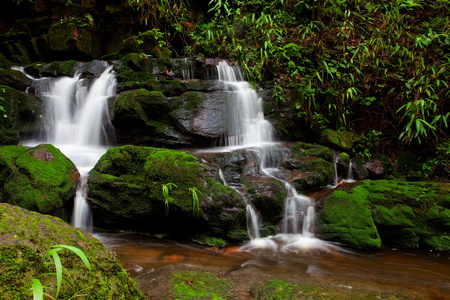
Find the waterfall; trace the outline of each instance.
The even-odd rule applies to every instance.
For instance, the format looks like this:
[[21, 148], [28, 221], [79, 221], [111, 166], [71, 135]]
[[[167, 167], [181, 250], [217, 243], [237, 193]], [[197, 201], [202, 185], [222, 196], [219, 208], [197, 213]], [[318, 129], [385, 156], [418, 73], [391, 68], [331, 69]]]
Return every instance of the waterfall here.
[[111, 65], [104, 70], [99, 78], [95, 79], [91, 85], [88, 80], [80, 78], [80, 73], [72, 77], [48, 78], [35, 80], [33, 84], [37, 94], [41, 96], [45, 103], [44, 119], [39, 137], [35, 140], [25, 142], [29, 144], [50, 143], [57, 147], [75, 164], [81, 175], [74, 202], [74, 208], [71, 225], [89, 230], [92, 224], [92, 217], [85, 196], [88, 173], [99, 159], [106, 151], [108, 145], [115, 142], [114, 131], [109, 116], [107, 107], [107, 100], [116, 94], [116, 79]]
[[251, 205], [247, 203], [247, 227], [251, 240], [249, 244], [242, 247], [243, 250], [251, 250], [257, 248], [276, 250], [278, 246], [276, 241], [280, 241], [283, 245], [281, 249], [287, 251], [296, 251], [300, 248], [318, 248], [325, 243], [313, 237], [312, 229], [314, 222], [314, 202], [311, 198], [298, 194], [293, 185], [273, 175], [278, 169], [281, 155], [274, 142], [274, 131], [271, 124], [264, 117], [262, 106], [262, 100], [248, 82], [244, 81], [242, 71], [236, 66], [230, 66], [226, 61], [221, 61], [217, 66], [219, 77], [224, 83], [227, 90], [230, 94], [228, 107], [230, 117], [227, 144], [230, 148], [249, 148], [258, 155], [262, 173], [285, 184], [288, 195], [285, 200], [285, 215], [282, 224], [282, 233], [274, 237], [264, 238], [259, 238], [259, 231], [254, 229], [259, 227], [257, 214]]
[[248, 82], [243, 80], [243, 75], [241, 70], [236, 66], [230, 66], [226, 61], [222, 61], [217, 65], [219, 77], [225, 84], [225, 88], [230, 92], [229, 107], [229, 114], [231, 115], [227, 140], [227, 146], [243, 146], [247, 147], [267, 143], [272, 143], [274, 139], [272, 125], [264, 117], [262, 106], [262, 99], [257, 95], [256, 91]]

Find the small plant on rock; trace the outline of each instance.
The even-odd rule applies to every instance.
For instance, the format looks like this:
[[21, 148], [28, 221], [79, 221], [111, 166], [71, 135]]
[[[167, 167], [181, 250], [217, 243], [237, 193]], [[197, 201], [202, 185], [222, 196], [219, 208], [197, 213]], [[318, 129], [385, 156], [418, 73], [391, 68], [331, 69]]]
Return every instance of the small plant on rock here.
[[[43, 265], [55, 265], [55, 273], [46, 273], [38, 274], [38, 276], [47, 276], [45, 275], [55, 276], [57, 281], [56, 288], [56, 293], [54, 297], [45, 291], [48, 290], [52, 290], [52, 288], [45, 286], [43, 286], [40, 280], [34, 277], [32, 280], [33, 300], [40, 300], [44, 299], [44, 295], [49, 298], [54, 300], [58, 299], [58, 298], [63, 280], [72, 290], [74, 295], [70, 299], [79, 296], [80, 291], [76, 291], [76, 290], [71, 279], [70, 274], [67, 269], [62, 266], [61, 258], [58, 253], [59, 251], [66, 250], [72, 251], [74, 253], [79, 256], [90, 272], [91, 268], [89, 261], [83, 251], [75, 247], [66, 245], [53, 245], [46, 253], [43, 259], [37, 269], [39, 272]], [[63, 275], [63, 273], [67, 273], [68, 276]]]

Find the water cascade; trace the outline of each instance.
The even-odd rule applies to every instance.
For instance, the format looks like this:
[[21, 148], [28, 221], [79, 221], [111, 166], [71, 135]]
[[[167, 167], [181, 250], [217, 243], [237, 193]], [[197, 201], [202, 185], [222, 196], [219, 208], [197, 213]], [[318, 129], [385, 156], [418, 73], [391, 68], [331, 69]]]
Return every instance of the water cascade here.
[[222, 80], [225, 84], [225, 88], [230, 91], [229, 108], [229, 113], [232, 117], [230, 120], [228, 137], [226, 143], [227, 146], [247, 147], [269, 143], [273, 143], [273, 129], [270, 123], [264, 117], [262, 106], [262, 101], [256, 92], [248, 82], [243, 80], [243, 75], [240, 69], [236, 66], [230, 66], [226, 61], [221, 61], [218, 65], [219, 80]]
[[261, 171], [265, 175], [276, 179], [284, 183], [288, 192], [285, 202], [285, 215], [282, 233], [274, 237], [259, 238], [259, 230], [255, 230], [258, 225], [258, 217], [252, 206], [247, 202], [247, 221], [248, 231], [251, 238], [250, 243], [242, 247], [243, 250], [250, 250], [260, 248], [275, 250], [279, 248], [278, 244], [282, 244], [281, 250], [292, 251], [297, 251], [301, 249], [321, 248], [326, 243], [313, 237], [312, 229], [314, 221], [314, 204], [311, 198], [298, 194], [293, 185], [276, 177], [279, 166], [281, 156], [274, 140], [274, 131], [270, 123], [264, 117], [262, 106], [262, 101], [249, 83], [243, 80], [243, 74], [237, 66], [230, 66], [226, 61], [221, 61], [218, 66], [219, 79], [223, 81], [227, 90], [230, 91], [229, 106], [230, 119], [227, 146], [232, 149], [237, 148], [246, 148], [256, 153], [259, 158]]
[[107, 146], [114, 142], [114, 136], [107, 108], [107, 102], [108, 98], [115, 95], [116, 89], [116, 80], [111, 66], [106, 68], [102, 75], [90, 84], [78, 74], [73, 77], [61, 77], [56, 79], [50, 78], [36, 79], [33, 84], [37, 94], [43, 98], [45, 103], [44, 119], [41, 132], [37, 139], [23, 142], [28, 145], [44, 143], [51, 143], [57, 147], [75, 164], [81, 175], [80, 181], [76, 194], [71, 225], [89, 230], [92, 222], [92, 217], [85, 199], [85, 193], [88, 173], [99, 159], [107, 150]]

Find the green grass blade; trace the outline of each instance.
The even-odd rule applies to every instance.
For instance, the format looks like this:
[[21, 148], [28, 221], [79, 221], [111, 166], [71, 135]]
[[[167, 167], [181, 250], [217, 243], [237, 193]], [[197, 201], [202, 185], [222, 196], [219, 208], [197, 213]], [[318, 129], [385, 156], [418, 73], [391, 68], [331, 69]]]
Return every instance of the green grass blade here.
[[65, 249], [71, 251], [80, 257], [80, 258], [84, 263], [89, 270], [90, 272], [91, 270], [91, 266], [89, 261], [83, 251], [75, 247], [66, 245], [55, 245], [54, 248], [60, 248]]
[[[58, 298], [62, 282], [62, 264], [59, 256], [57, 253], [57, 250], [59, 249], [54, 249], [50, 252], [52, 252], [51, 254], [55, 264], [56, 273], [57, 285], [56, 295], [55, 298]], [[56, 250], [56, 251], [52, 251], [54, 250]]]
[[33, 299], [36, 300], [43, 300], [43, 288], [41, 283], [40, 280], [33, 278], [32, 281]]

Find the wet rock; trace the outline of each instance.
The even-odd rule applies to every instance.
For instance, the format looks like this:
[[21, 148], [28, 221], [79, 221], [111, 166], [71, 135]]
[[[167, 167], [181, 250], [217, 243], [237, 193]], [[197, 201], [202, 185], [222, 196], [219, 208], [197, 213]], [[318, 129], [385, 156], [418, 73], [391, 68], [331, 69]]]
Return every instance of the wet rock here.
[[5, 85], [20, 91], [25, 91], [27, 87], [31, 85], [32, 81], [31, 79], [21, 72], [17, 70], [7, 69], [0, 69], [0, 85]]
[[356, 157], [353, 161], [353, 168], [355, 179], [384, 179], [388, 175], [392, 173], [392, 167], [387, 157], [380, 155], [376, 155], [369, 159], [360, 156]]
[[23, 135], [32, 133], [37, 131], [39, 127], [40, 118], [40, 112], [42, 105], [42, 100], [36, 97], [4, 85], [0, 85], [0, 96], [2, 99], [2, 103], [3, 111], [0, 111], [0, 130], [15, 131]]
[[363, 181], [357, 186], [345, 191], [336, 191], [330, 195], [318, 200], [320, 233], [323, 238], [357, 247], [373, 247], [378, 248], [381, 244], [377, 236], [379, 235], [383, 243], [401, 245], [415, 248], [420, 247], [437, 250], [450, 250], [450, 239], [446, 238], [448, 229], [449, 219], [448, 204], [450, 200], [449, 194], [450, 188], [447, 183], [425, 182], [410, 182], [390, 180], [372, 180]]
[[354, 133], [346, 131], [335, 131], [330, 129], [326, 129], [321, 133], [321, 137], [319, 141], [320, 145], [321, 144], [327, 145], [333, 148], [338, 150], [349, 151], [353, 148], [356, 143], [360, 141], [360, 138], [355, 135]]
[[[232, 236], [233, 232], [245, 230], [245, 206], [239, 194], [232, 189], [218, 182], [218, 170], [211, 166], [198, 162], [197, 158], [180, 151], [145, 147], [126, 146], [117, 148], [110, 148], [90, 173], [88, 184], [88, 199], [99, 218], [97, 219], [101, 224], [122, 228], [132, 228], [140, 230], [173, 233], [183, 235], [205, 234], [225, 238]], [[162, 186], [171, 182], [177, 186], [170, 190], [167, 207], [162, 192]], [[199, 199], [198, 209], [194, 202], [195, 196]]]
[[73, 199], [80, 175], [74, 164], [57, 149], [51, 145], [40, 145], [30, 149], [20, 146], [7, 146], [0, 148], [0, 172], [2, 179], [0, 185], [2, 192], [1, 196], [2, 202], [8, 203], [20, 206], [27, 209], [48, 214], [60, 210]]
[[[38, 276], [41, 274], [55, 271], [54, 265], [41, 264], [45, 254], [53, 245], [65, 245], [78, 248], [85, 254], [90, 263], [91, 271], [89, 271], [79, 257], [73, 252], [66, 250], [58, 252], [62, 265], [69, 273], [72, 284], [76, 287], [75, 291], [80, 291], [91, 298], [126, 299], [145, 299], [144, 295], [122, 267], [116, 254], [109, 250], [89, 233], [81, 229], [76, 229], [57, 218], [40, 214], [7, 204], [0, 203], [0, 263], [2, 270], [0, 277], [0, 293], [3, 299], [27, 299], [32, 298], [32, 292], [30, 288], [32, 279], [36, 278], [40, 280], [43, 286], [51, 286], [55, 284], [55, 276]], [[74, 295], [74, 291], [67, 284], [63, 283], [59, 294], [60, 298], [69, 298]], [[54, 291], [45, 288], [44, 292], [54, 295]]]
[[285, 158], [280, 165], [286, 168], [298, 172], [291, 180], [294, 184], [296, 189], [300, 192], [304, 192], [331, 184], [333, 181], [334, 171], [334, 167], [333, 163], [334, 159], [334, 152], [327, 147], [300, 142], [289, 146], [290, 153]]

